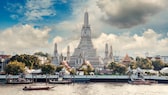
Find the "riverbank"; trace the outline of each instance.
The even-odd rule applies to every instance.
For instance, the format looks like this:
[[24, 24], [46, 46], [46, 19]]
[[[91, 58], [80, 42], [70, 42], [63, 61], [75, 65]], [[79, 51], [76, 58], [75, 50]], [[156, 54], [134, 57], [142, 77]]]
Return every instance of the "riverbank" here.
[[[74, 76], [70, 75], [65, 75], [64, 74], [63, 79], [72, 79], [73, 82], [128, 82], [128, 80], [130, 80], [129, 76], [127, 75], [74, 75], [76, 76], [72, 75]], [[35, 76], [29, 75], [25, 75], [24, 78], [27, 79], [31, 79], [37, 82], [46, 82], [46, 80], [53, 79], [57, 79], [60, 77], [57, 75], [33, 75]], [[168, 76], [145, 76], [143, 77], [147, 80], [154, 80], [159, 82], [157, 83], [168, 83]], [[16, 79], [21, 77], [18, 75], [7, 76], [5, 75], [0, 75], [0, 82], [4, 82], [7, 79]]]

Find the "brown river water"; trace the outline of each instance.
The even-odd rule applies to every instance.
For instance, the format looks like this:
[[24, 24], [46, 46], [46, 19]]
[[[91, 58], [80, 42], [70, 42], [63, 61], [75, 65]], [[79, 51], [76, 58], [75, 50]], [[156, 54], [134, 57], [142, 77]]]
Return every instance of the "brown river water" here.
[[[46, 84], [50, 86], [54, 86], [56, 87], [50, 90], [44, 91], [46, 90], [34, 91], [24, 91], [21, 89], [25, 86], [24, 84], [18, 85], [12, 85], [0, 84], [0, 95], [168, 95], [168, 84], [162, 84], [144, 85], [133, 85], [125, 83], [86, 83], [88, 84], [81, 83], [77, 83], [73, 84], [64, 84], [66, 85], [59, 84], [55, 84], [51, 85], [51, 84]], [[42, 84], [39, 83], [35, 84], [32, 85], [47, 85], [45, 84]], [[28, 86], [29, 86], [29, 84], [25, 85]]]

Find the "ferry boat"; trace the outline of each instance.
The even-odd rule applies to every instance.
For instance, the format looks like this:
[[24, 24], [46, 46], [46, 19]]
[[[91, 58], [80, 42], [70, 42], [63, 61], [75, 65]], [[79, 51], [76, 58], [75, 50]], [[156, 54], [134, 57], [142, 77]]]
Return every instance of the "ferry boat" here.
[[50, 87], [51, 86], [30, 86], [28, 87], [26, 86], [22, 89], [26, 91], [35, 90], [48, 90], [54, 88], [54, 86]]
[[131, 79], [131, 81], [128, 81], [128, 83], [136, 85], [149, 85], [159, 83], [157, 81], [151, 80], [139, 79]]
[[60, 78], [58, 80], [54, 79], [49, 80], [49, 83], [52, 84], [71, 84], [72, 82], [72, 80], [70, 79], [65, 79], [67, 80]]
[[19, 78], [17, 79], [7, 79], [6, 84], [30, 84], [34, 82], [30, 79]]

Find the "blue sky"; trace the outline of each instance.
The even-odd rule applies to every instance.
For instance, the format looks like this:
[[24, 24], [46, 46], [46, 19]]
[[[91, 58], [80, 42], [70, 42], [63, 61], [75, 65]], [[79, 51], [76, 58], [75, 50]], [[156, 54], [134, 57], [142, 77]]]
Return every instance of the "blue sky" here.
[[71, 55], [73, 52], [74, 48], [76, 48], [79, 42], [80, 38], [80, 34], [83, 23], [83, 16], [85, 11], [88, 11], [89, 15], [89, 22], [91, 26], [94, 46], [97, 50], [98, 54], [103, 57], [104, 53], [105, 42], [113, 46], [113, 50], [117, 56], [118, 55], [123, 56], [127, 53], [132, 56], [143, 56], [147, 51], [150, 56], [161, 55], [167, 55], [168, 49], [168, 10], [166, 6], [168, 5], [168, 1], [164, 0], [152, 0], [148, 1], [144, 0], [1, 0], [0, 3], [1, 4], [0, 9], [1, 12], [0, 17], [0, 46], [2, 51], [8, 54], [19, 53], [32, 53], [38, 51], [53, 53], [54, 43], [58, 43], [58, 47], [59, 53], [66, 54], [66, 47], [69, 45], [71, 49]]
[[[40, 15], [40, 18], [35, 18], [37, 19], [31, 18], [28, 20], [22, 18], [25, 18], [25, 13], [29, 11], [26, 5], [29, 2], [36, 3], [35, 1], [38, 3], [40, 2], [40, 0], [2, 0], [1, 3], [1, 7], [0, 5], [1, 11], [1, 23], [6, 23], [7, 25], [3, 25], [2, 29], [3, 28], [5, 28], [9, 27], [9, 25], [14, 25], [20, 23], [25, 23], [27, 24], [34, 23], [38, 25], [42, 23], [45, 25], [47, 22], [56, 23], [66, 19], [70, 17], [68, 16], [71, 16], [71, 6], [69, 5], [72, 3], [67, 1], [66, 3], [60, 0], [50, 0], [52, 4], [45, 5], [47, 6], [44, 8], [53, 13], [46, 14], [48, 13]], [[38, 9], [37, 7], [37, 10], [42, 10], [42, 6], [40, 5]], [[45, 4], [45, 0], [43, 0]], [[40, 21], [41, 23], [38, 23]]]

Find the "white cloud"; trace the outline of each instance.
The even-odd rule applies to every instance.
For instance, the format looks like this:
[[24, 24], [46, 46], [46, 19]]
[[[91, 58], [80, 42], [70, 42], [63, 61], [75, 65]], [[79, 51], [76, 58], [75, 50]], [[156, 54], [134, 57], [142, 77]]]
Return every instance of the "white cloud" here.
[[[54, 42], [58, 43], [58, 47], [59, 53], [64, 53], [62, 54], [66, 55], [68, 45], [70, 46], [71, 56], [74, 51], [74, 47], [75, 49], [79, 43], [79, 39], [74, 39], [68, 40], [64, 37], [56, 36], [51, 43], [48, 42], [50, 29], [46, 27], [43, 29], [34, 28], [33, 26], [29, 25], [25, 24], [27, 25], [17, 25], [2, 31], [0, 34], [0, 43], [1, 51], [15, 52], [20, 53], [25, 53], [30, 52], [32, 53], [36, 51], [40, 51], [52, 53], [54, 48]], [[97, 48], [98, 55], [102, 56], [103, 57], [104, 55], [105, 43], [109, 43], [108, 44], [113, 46], [113, 51], [115, 55], [115, 51], [120, 52], [120, 55], [123, 56], [127, 53], [132, 56], [143, 55], [147, 52], [152, 56], [160, 54], [161, 55], [165, 55], [168, 51], [168, 38], [161, 38], [162, 34], [157, 34], [154, 30], [150, 29], [149, 29], [145, 31], [144, 31], [143, 35], [139, 36], [140, 35], [135, 34], [132, 36], [126, 33], [121, 34], [121, 35], [101, 33], [97, 38], [93, 38], [93, 43], [95, 48]]]
[[[107, 24], [102, 23], [102, 17], [105, 16], [104, 13], [108, 13], [111, 14], [116, 17], [120, 14], [122, 16], [121, 11], [122, 13], [124, 8], [128, 10], [124, 11], [130, 13], [130, 15], [135, 12], [134, 10], [137, 9], [137, 13], [139, 11], [143, 13], [145, 11], [145, 15], [139, 15], [143, 18], [137, 20], [137, 25], [141, 24], [143, 20], [148, 21], [149, 18], [150, 20], [151, 15], [154, 15], [158, 13], [164, 8], [167, 3], [167, 1], [163, 0], [133, 0], [113, 0], [117, 2], [113, 3], [115, 2], [112, 3], [112, 0], [94, 0], [83, 1], [79, 0], [72, 4], [72, 6], [73, 14], [71, 19], [59, 23], [55, 26], [54, 26], [57, 31], [67, 31], [66, 34], [71, 33], [70, 36], [74, 38], [69, 38], [69, 41], [65, 41], [65, 39], [68, 40], [64, 37], [62, 37], [63, 39], [60, 47], [62, 48], [61, 51], [62, 53], [66, 54], [67, 49], [65, 48], [69, 45], [70, 45], [71, 53], [72, 53], [79, 43], [80, 37], [81, 28], [83, 23], [83, 16], [86, 9], [89, 13], [89, 22], [91, 26], [94, 46], [98, 49], [97, 50], [99, 55], [104, 56], [104, 53], [105, 43], [108, 43], [113, 46], [114, 51], [117, 51], [121, 53], [119, 54], [125, 55], [125, 52], [134, 56], [139, 55], [144, 55], [146, 51], [147, 52], [151, 53], [151, 55], [159, 54], [163, 55], [167, 55], [164, 53], [167, 52], [167, 47], [166, 49], [167, 43], [167, 38], [162, 38], [161, 39], [162, 35], [151, 29], [146, 30], [141, 36], [138, 34], [134, 34], [132, 37], [128, 32], [120, 33], [122, 35], [116, 35], [117, 31], [114, 32], [112, 27]], [[100, 10], [100, 4], [99, 6], [97, 5], [101, 2], [104, 8], [104, 12]], [[133, 18], [129, 18], [132, 26], [132, 21], [137, 18], [134, 14]], [[108, 34], [104, 33], [102, 32], [108, 32]], [[132, 9], [134, 12], [131, 12]], [[130, 16], [126, 14], [127, 16], [124, 17]], [[128, 25], [129, 26], [124, 26], [126, 27], [130, 26]], [[113, 32], [114, 34], [110, 33]], [[143, 8], [141, 7], [144, 6]], [[110, 14], [108, 17], [109, 18]]]
[[[101, 19], [104, 15], [104, 13], [108, 13], [107, 18], [111, 15], [117, 17], [117, 15], [121, 14], [121, 9], [119, 9], [124, 7], [120, 5], [124, 4], [124, 0], [112, 0], [117, 2], [113, 4], [108, 0], [87, 0], [89, 1], [82, 0], [78, 0], [74, 2], [76, 3], [72, 3], [72, 8], [73, 14], [71, 19], [67, 19], [50, 27], [53, 29], [53, 30], [63, 35], [59, 36], [57, 34], [50, 44], [48, 43], [49, 37], [48, 38], [50, 29], [49, 28], [39, 29], [34, 28], [30, 25], [25, 25], [15, 26], [11, 28], [4, 30], [3, 33], [0, 33], [0, 45], [3, 50], [7, 50], [11, 48], [19, 51], [20, 49], [29, 48], [34, 49], [44, 48], [48, 50], [48, 52], [53, 52], [54, 45], [52, 44], [57, 41], [59, 51], [66, 54], [68, 44], [70, 47], [71, 55], [79, 43], [84, 13], [87, 10], [89, 13], [89, 22], [91, 26], [94, 45], [97, 50], [99, 55], [104, 56], [104, 51], [105, 43], [108, 43], [113, 46], [113, 50], [121, 53], [125, 56], [125, 53], [132, 54], [142, 54], [147, 51], [152, 53], [153, 55], [156, 54], [166, 55], [168, 44], [168, 38], [161, 38], [162, 35], [158, 34], [154, 30], [150, 29], [146, 30], [141, 36], [137, 34], [130, 36], [129, 33], [124, 33], [120, 35], [112, 34], [114, 28], [103, 23]], [[48, 16], [55, 15], [56, 12], [52, 8], [55, 0], [43, 0], [39, 3], [36, 3], [41, 0], [29, 0], [24, 8], [26, 8], [25, 15], [27, 20], [34, 20], [43, 19], [43, 16]], [[125, 0], [126, 3], [125, 8], [126, 6], [130, 7], [124, 12], [129, 12], [131, 8], [138, 8], [133, 5], [138, 5], [137, 1], [141, 2], [139, 6], [143, 4], [150, 5], [150, 10], [151, 9], [153, 14], [158, 13], [161, 8], [167, 3], [163, 4], [164, 0]], [[97, 4], [101, 2], [101, 7], [103, 4], [104, 12], [101, 11]], [[109, 32], [107, 34], [102, 32]], [[157, 9], [154, 12], [153, 9]], [[47, 30], [49, 32], [43, 32]], [[126, 1], [131, 1], [127, 3]], [[145, 6], [144, 8], [149, 8]], [[133, 19], [137, 16], [133, 16], [135, 17], [131, 19]], [[129, 6], [129, 4], [133, 4]], [[145, 11], [147, 14], [149, 13]], [[150, 17], [149, 15], [146, 17]], [[119, 31], [115, 31], [116, 33]], [[113, 6], [109, 5], [112, 4]]]
[[63, 37], [57, 36], [53, 39], [53, 43], [58, 43], [62, 42], [63, 39], [61, 38]]
[[13, 19], [17, 19], [18, 17], [18, 15], [11, 15], [10, 17]]
[[[105, 44], [108, 43], [110, 47], [111, 44], [113, 48], [113, 54], [116, 55], [125, 56], [126, 52], [127, 53], [131, 56], [136, 57], [136, 56], [140, 56], [144, 57], [146, 52], [148, 52], [150, 56], [161, 55], [167, 55], [168, 49], [168, 38], [161, 38], [162, 35], [161, 34], [157, 34], [154, 30], [150, 29], [149, 29], [145, 31], [144, 32], [142, 36], [135, 34], [131, 36], [128, 34], [124, 33], [120, 35], [113, 34], [109, 34], [101, 33], [97, 38], [93, 38], [92, 40], [94, 45], [94, 48], [98, 49], [97, 50], [97, 54], [100, 56], [104, 57], [105, 48]], [[59, 52], [64, 54], [65, 55], [66, 55], [67, 49], [68, 44], [70, 47], [70, 51], [72, 56], [75, 47], [76, 49], [79, 43], [80, 39], [77, 40], [65, 41], [64, 37], [61, 42], [58, 44]], [[59, 37], [58, 39], [60, 39]]]
[[[72, 2], [72, 15], [70, 19], [66, 19], [66, 20], [61, 22], [54, 25], [53, 28], [54, 29], [57, 31], [62, 32], [66, 34], [67, 34], [73, 38], [71, 39], [79, 39], [81, 30], [83, 24], [84, 18], [84, 12], [87, 11], [88, 11], [89, 15], [89, 24], [91, 25], [92, 35], [93, 37], [97, 37], [101, 31], [104, 26], [105, 26], [104, 23], [101, 22], [100, 19], [103, 15], [101, 12], [101, 11], [98, 7], [95, 1], [97, 0], [80, 1], [82, 0], [77, 1], [75, 0], [73, 4]], [[76, 35], [73, 35], [74, 34]]]
[[137, 25], [143, 24], [150, 20], [151, 16], [155, 15], [160, 12], [164, 9], [167, 8], [167, 4], [168, 4], [167, 0], [98, 0], [97, 4], [104, 14], [103, 18], [102, 16], [102, 21], [109, 24], [113, 26], [115, 26], [119, 28], [130, 28]]
[[144, 32], [142, 36], [135, 34], [132, 36], [125, 36], [125, 34], [118, 35], [112, 34], [106, 35], [108, 34], [103, 33], [97, 38], [93, 40], [94, 44], [94, 45], [97, 49], [100, 54], [104, 54], [105, 43], [109, 43], [108, 44], [113, 46], [113, 50], [116, 51], [120, 51], [121, 55], [125, 55], [127, 53], [134, 56], [138, 56], [135, 54], [144, 55], [146, 51], [154, 55], [166, 55], [166, 52], [168, 52], [168, 38], [161, 38], [161, 35], [156, 33], [154, 30], [150, 29], [149, 29], [145, 31]]
[[61, 0], [62, 3], [67, 3], [67, 0]]
[[54, 2], [55, 4], [54, 0], [28, 0], [26, 4], [26, 11], [24, 15], [25, 15], [27, 20], [39, 20], [43, 18], [43, 16], [54, 16], [56, 13], [54, 9], [53, 8]]
[[56, 0], [26, 0], [25, 5], [21, 5], [20, 3], [7, 3], [7, 6], [5, 7], [9, 12], [13, 13], [10, 17], [14, 19], [18, 19], [22, 22], [27, 21], [33, 21], [42, 20], [44, 16], [51, 17], [51, 16], [55, 16], [56, 14], [56, 12], [54, 8], [54, 4], [56, 3]]
[[0, 32], [0, 44], [1, 50], [12, 53], [13, 52], [21, 53], [22, 51], [22, 53], [29, 52], [34, 53], [31, 51], [38, 49], [44, 49], [49, 46], [51, 45], [48, 42], [49, 36], [49, 32], [52, 30], [46, 27], [42, 29], [35, 28], [32, 26], [27, 24], [25, 25], [16, 25], [12, 27], [7, 29]]

